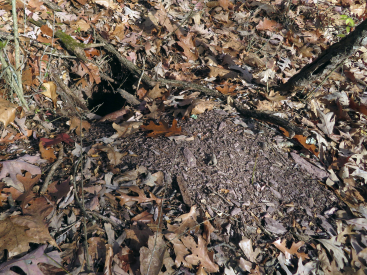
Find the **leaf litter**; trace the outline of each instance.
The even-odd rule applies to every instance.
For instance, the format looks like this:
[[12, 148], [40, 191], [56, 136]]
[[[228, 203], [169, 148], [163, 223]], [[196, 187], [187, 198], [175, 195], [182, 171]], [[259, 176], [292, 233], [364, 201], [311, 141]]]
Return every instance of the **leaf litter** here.
[[[24, 115], [17, 97], [7, 98], [5, 90], [1, 90], [0, 119], [4, 127], [1, 135], [0, 192], [2, 233], [0, 238], [2, 259], [0, 272], [13, 272], [14, 265], [27, 274], [51, 274], [65, 270], [71, 273], [95, 271], [110, 274], [172, 274], [176, 272], [203, 274], [239, 274], [244, 271], [253, 274], [365, 273], [365, 234], [367, 213], [364, 192], [367, 176], [365, 150], [367, 102], [364, 93], [367, 80], [365, 47], [361, 47], [353, 57], [326, 79], [320, 79], [311, 87], [313, 100], [300, 103], [299, 98], [280, 95], [272, 87], [288, 79], [351, 29], [347, 22], [362, 22], [366, 9], [365, 3], [349, 1], [322, 3], [296, 1], [289, 8], [278, 1], [247, 2], [222, 0], [206, 2], [181, 1], [147, 2], [76, 1], [69, 5], [55, 1], [58, 10], [51, 19], [51, 4], [34, 1], [25, 4], [33, 20], [56, 20], [54, 27], [43, 25], [37, 35], [33, 24], [27, 24], [21, 42], [31, 39], [38, 42], [29, 47], [23, 66], [23, 90], [33, 96], [27, 99], [31, 107], [22, 120], [15, 118]], [[76, 34], [76, 38], [84, 43], [94, 43], [91, 26], [105, 37], [124, 57], [143, 68], [143, 74], [170, 79], [199, 83], [237, 99], [249, 109], [270, 110], [309, 130], [312, 135], [291, 135], [240, 117], [231, 106], [231, 98], [226, 102], [157, 84], [153, 88], [139, 82], [132, 85], [142, 104], [106, 116], [98, 122], [92, 118], [75, 116], [69, 109], [69, 103], [78, 99], [83, 102], [94, 93], [102, 78], [113, 73], [101, 60], [110, 58], [102, 48], [91, 47], [82, 51], [87, 60], [74, 59], [70, 62], [54, 59], [53, 55], [66, 56], [65, 45], [53, 35], [60, 30]], [[11, 35], [10, 5], [4, 2], [0, 11], [2, 32]], [[83, 233], [80, 218], [85, 215], [76, 201], [82, 195], [91, 219]], [[65, 85], [75, 89], [69, 94], [47, 74], [51, 63]], [[53, 168], [62, 142], [68, 145], [59, 170]], [[38, 192], [48, 176], [54, 179], [45, 195], [40, 196]], [[41, 46], [51, 46], [55, 52], [38, 55]], [[73, 150], [74, 140], [81, 139], [79, 154]], [[257, 92], [256, 82], [271, 89]], [[89, 246], [89, 255], [83, 251], [83, 237]], [[19, 24], [24, 24], [23, 13], [18, 13]], [[7, 57], [12, 63], [14, 58], [10, 50]], [[45, 162], [35, 157], [38, 150]], [[88, 256], [93, 266], [84, 265]], [[61, 117], [70, 119], [70, 128]], [[23, 158], [24, 153], [32, 154], [33, 158]], [[113, 129], [107, 120], [114, 120]], [[11, 47], [4, 44], [4, 51]]]

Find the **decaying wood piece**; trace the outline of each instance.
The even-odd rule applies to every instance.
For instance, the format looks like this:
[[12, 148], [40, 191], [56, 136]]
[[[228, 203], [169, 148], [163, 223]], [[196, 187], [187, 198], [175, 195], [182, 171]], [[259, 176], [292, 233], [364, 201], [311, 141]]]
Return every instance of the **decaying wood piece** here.
[[367, 38], [367, 19], [356, 27], [354, 31], [349, 34], [338, 42], [334, 44], [320, 54], [318, 58], [311, 63], [302, 68], [298, 73], [289, 79], [286, 83], [275, 88], [276, 90], [280, 91], [284, 94], [291, 94], [296, 87], [303, 87], [318, 79], [318, 80], [322, 80], [326, 77], [343, 62], [357, 51], [363, 43], [367, 45], [367, 41], [362, 41]]
[[50, 73], [53, 79], [58, 85], [61, 89], [62, 91], [59, 92], [63, 98], [65, 103], [72, 107], [74, 109], [75, 113], [75, 114], [79, 114], [79, 113], [76, 108], [76, 106], [80, 108], [85, 111], [89, 111], [86, 105], [76, 96], [61, 79], [58, 74], [54, 73], [51, 69]]

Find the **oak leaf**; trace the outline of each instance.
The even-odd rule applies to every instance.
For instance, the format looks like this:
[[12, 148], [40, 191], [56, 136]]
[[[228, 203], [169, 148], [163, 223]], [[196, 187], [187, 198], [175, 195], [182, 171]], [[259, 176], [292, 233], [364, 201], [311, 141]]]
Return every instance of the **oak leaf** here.
[[167, 123], [161, 120], [157, 126], [152, 120], [149, 125], [141, 125], [140, 128], [147, 131], [153, 131], [146, 136], [151, 137], [157, 137], [161, 135], [163, 135], [166, 137], [177, 135], [180, 135], [182, 131], [182, 127], [177, 127], [177, 120], [174, 119], [170, 128]]
[[157, 83], [154, 88], [148, 91], [145, 96], [146, 96], [152, 99], [155, 99], [163, 96], [166, 91], [163, 87], [162, 90], [159, 86], [159, 83]]
[[223, 87], [219, 86], [216, 87], [216, 89], [220, 92], [225, 95], [234, 95], [237, 93], [235, 92], [234, 92], [236, 88], [235, 86], [230, 86], [226, 83]]
[[19, 274], [12, 271], [11, 272], [11, 268], [16, 266], [22, 270], [24, 274], [41, 275], [45, 274], [39, 269], [38, 263], [43, 263], [55, 266], [60, 267], [62, 261], [60, 256], [60, 252], [56, 251], [53, 251], [49, 253], [44, 253], [45, 249], [46, 249], [46, 245], [44, 245], [18, 259], [13, 259], [4, 263], [0, 265], [0, 274]]
[[9, 217], [4, 220], [0, 221], [0, 246], [2, 250], [7, 249], [10, 257], [20, 254], [29, 250], [29, 243], [44, 243], [48, 242], [57, 247], [56, 243], [49, 233], [47, 224], [45, 223], [44, 218], [49, 214], [51, 210], [45, 198], [37, 198], [30, 203], [30, 207], [26, 209], [25, 215], [18, 215]]
[[278, 248], [278, 249], [284, 253], [286, 258], [289, 259], [290, 259], [291, 255], [295, 255], [303, 260], [305, 260], [309, 258], [310, 257], [306, 254], [302, 252], [298, 252], [298, 249], [304, 245], [305, 243], [302, 241], [301, 241], [297, 243], [292, 243], [292, 244], [291, 248], [287, 248], [286, 244], [286, 240], [283, 240], [281, 243], [281, 239], [279, 239], [272, 243]]
[[259, 22], [259, 23], [256, 27], [257, 30], [264, 30], [275, 31], [281, 27], [281, 24], [277, 23], [276, 21], [270, 20], [266, 18], [264, 18], [264, 20]]
[[197, 235], [198, 239], [198, 243], [195, 242], [194, 238], [190, 235], [182, 238], [181, 239], [185, 246], [190, 250], [192, 254], [185, 257], [185, 260], [189, 263], [194, 264], [192, 265], [197, 265], [199, 264], [205, 268], [207, 272], [213, 273], [219, 271], [219, 268], [217, 264], [215, 264], [209, 256], [207, 246], [206, 248], [206, 243], [201, 235]]
[[127, 152], [121, 153], [117, 151], [113, 148], [108, 146], [102, 145], [97, 145], [92, 147], [95, 149], [101, 151], [106, 152], [109, 160], [110, 160], [111, 164], [115, 166], [121, 163], [123, 157], [127, 155]]
[[54, 153], [54, 149], [53, 148], [49, 148], [47, 149], [43, 146], [43, 142], [41, 140], [39, 143], [39, 150], [41, 154], [41, 157], [46, 160], [50, 163], [53, 163], [57, 158]]
[[132, 121], [130, 122], [123, 122], [123, 123], [119, 125], [120, 124], [113, 123], [112, 126], [117, 132], [118, 137], [126, 137], [138, 131], [140, 126], [144, 123], [137, 121]]
[[81, 121], [79, 118], [74, 116], [70, 120], [70, 127], [69, 131], [75, 129], [76, 134], [79, 136], [81, 135], [81, 131], [84, 129], [88, 132], [91, 126], [89, 122], [84, 120]]
[[1, 162], [2, 166], [3, 166], [0, 174], [0, 179], [2, 179], [8, 175], [8, 173], [12, 181], [12, 186], [21, 192], [25, 192], [24, 187], [17, 177], [18, 174], [22, 176], [22, 171], [28, 171], [33, 175], [37, 174], [41, 174], [41, 169], [37, 166], [33, 165], [29, 163], [19, 159], [17, 159], [13, 160], [5, 161]]
[[48, 147], [63, 142], [67, 143], [69, 145], [74, 142], [68, 134], [64, 133], [61, 133], [57, 135], [56, 138], [52, 139], [45, 138], [41, 138], [40, 141], [43, 142], [44, 147]]
[[196, 227], [198, 224], [196, 220], [197, 216], [196, 211], [196, 207], [195, 205], [191, 207], [190, 212], [182, 215], [176, 218], [175, 221], [178, 221], [179, 223], [171, 225], [172, 224], [167, 224], [167, 226], [168, 230], [173, 232], [176, 234], [181, 234], [187, 231], [188, 230], [193, 230], [197, 229]]
[[[317, 147], [313, 144], [308, 144], [306, 143], [307, 137], [306, 137], [302, 135], [294, 135], [293, 139], [297, 140], [303, 147], [311, 152], [317, 157], [319, 156], [319, 152], [317, 151]], [[289, 137], [289, 132], [285, 129], [281, 127], [278, 128], [283, 132], [283, 134], [287, 137]]]
[[317, 109], [319, 117], [320, 117], [321, 123], [317, 124], [318, 127], [327, 135], [331, 135], [333, 132], [334, 127], [335, 123], [335, 116], [333, 112], [330, 112], [326, 114], [319, 109]]
[[139, 196], [134, 196], [126, 194], [126, 193], [121, 190], [116, 191], [121, 195], [116, 197], [120, 199], [120, 205], [122, 206], [129, 202], [136, 203], [134, 202], [140, 203], [152, 201], [156, 201], [159, 205], [160, 204], [162, 203], [162, 199], [157, 198], [154, 194], [150, 193], [150, 198], [148, 198], [145, 194], [143, 190], [136, 186], [130, 186], [129, 189], [133, 192], [137, 194]]

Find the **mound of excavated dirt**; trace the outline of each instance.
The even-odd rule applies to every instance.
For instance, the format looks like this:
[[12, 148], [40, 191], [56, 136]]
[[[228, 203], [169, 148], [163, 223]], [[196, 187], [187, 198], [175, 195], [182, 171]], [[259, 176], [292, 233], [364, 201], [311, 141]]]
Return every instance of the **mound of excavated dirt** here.
[[196, 120], [191, 118], [186, 121], [179, 122], [187, 138], [195, 137], [191, 140], [181, 140], [162, 137], [156, 138], [148, 138], [145, 133], [139, 133], [118, 141], [118, 146], [123, 151], [130, 152], [129, 156], [125, 157], [120, 167], [127, 170], [140, 166], [145, 166], [152, 173], [162, 170], [170, 181], [169, 192], [176, 190], [180, 200], [189, 205], [196, 204], [212, 216], [216, 214], [225, 213], [221, 218], [232, 217], [236, 222], [236, 228], [232, 227], [240, 235], [255, 236], [257, 227], [262, 224], [269, 234], [282, 234], [286, 232], [292, 227], [297, 227], [307, 235], [317, 235], [322, 222], [317, 216], [339, 203], [335, 195], [318, 183], [318, 179], [304, 171], [285, 150], [277, 147], [274, 140], [280, 137], [278, 132], [251, 120], [242, 119], [236, 115], [231, 115], [222, 110], [214, 110], [201, 115]]

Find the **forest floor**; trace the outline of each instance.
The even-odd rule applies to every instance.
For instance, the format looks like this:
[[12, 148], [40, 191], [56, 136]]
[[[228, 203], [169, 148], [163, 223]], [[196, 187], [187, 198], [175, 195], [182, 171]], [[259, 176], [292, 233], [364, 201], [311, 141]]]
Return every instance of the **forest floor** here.
[[[277, 91], [278, 85], [284, 83], [331, 45], [339, 41], [367, 17], [366, 3], [356, 0], [307, 1], [301, 0], [281, 1], [209, 1], [171, 0], [158, 1], [66, 0], [16, 2], [21, 63], [16, 48], [11, 3], [0, 0], [0, 85], [0, 120], [3, 124], [0, 140], [0, 274], [331, 274], [367, 274], [367, 228], [366, 183], [367, 49], [362, 46], [329, 76], [285, 94]], [[24, 98], [14, 92], [15, 77], [22, 78]], [[287, 123], [279, 125], [267, 114], [282, 118]], [[239, 104], [250, 113], [244, 116]], [[293, 132], [289, 129], [301, 129], [302, 134]]]

